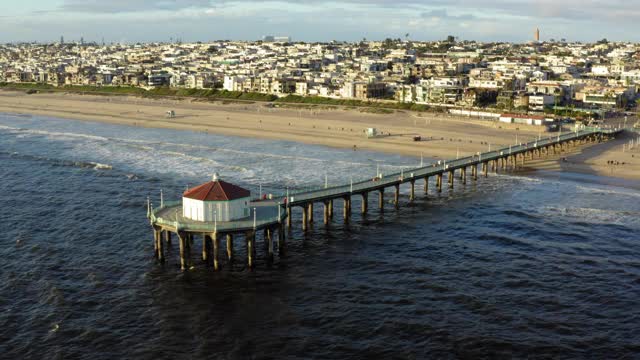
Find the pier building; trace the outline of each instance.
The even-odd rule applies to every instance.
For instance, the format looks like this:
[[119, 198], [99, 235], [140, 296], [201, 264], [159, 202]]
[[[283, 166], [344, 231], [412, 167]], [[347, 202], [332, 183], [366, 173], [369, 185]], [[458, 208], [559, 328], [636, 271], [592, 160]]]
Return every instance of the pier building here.
[[210, 181], [185, 191], [183, 195], [183, 217], [187, 219], [203, 222], [213, 222], [214, 220], [222, 222], [226, 222], [249, 217], [250, 213], [249, 202], [250, 204], [250, 191], [230, 183], [220, 180], [218, 174], [214, 174], [211, 182]]

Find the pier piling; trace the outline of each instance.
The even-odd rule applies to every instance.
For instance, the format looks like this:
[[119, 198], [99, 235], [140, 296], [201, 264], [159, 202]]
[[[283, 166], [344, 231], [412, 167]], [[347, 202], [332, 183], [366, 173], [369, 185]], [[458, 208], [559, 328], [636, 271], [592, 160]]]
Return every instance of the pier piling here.
[[214, 232], [210, 236], [212, 242], [213, 254], [213, 266], [215, 271], [218, 271], [220, 266], [219, 265], [219, 249], [218, 234]]
[[268, 255], [267, 259], [269, 263], [272, 263], [274, 259], [273, 245], [273, 241], [272, 234], [273, 230], [271, 228], [267, 228], [266, 230], [265, 228], [265, 240], [267, 243], [267, 247]]
[[351, 213], [351, 200], [350, 196], [345, 196], [343, 199], [343, 208], [344, 222], [347, 223], [349, 222]]
[[286, 236], [284, 232], [284, 228], [282, 224], [280, 224], [278, 228], [278, 249], [280, 257], [285, 256], [286, 252]]
[[302, 230], [305, 231], [307, 230], [308, 224], [308, 206], [303, 205], [302, 208], [303, 212], [302, 217]]
[[411, 180], [410, 183], [410, 200], [412, 203], [415, 199], [415, 180]]
[[330, 202], [326, 201], [324, 203], [324, 214], [323, 219], [324, 225], [327, 225], [329, 222], [329, 203]]
[[398, 184], [394, 185], [395, 189], [394, 200], [394, 204], [397, 209], [399, 206], [399, 200], [400, 190], [400, 186], [401, 185]]
[[233, 235], [231, 234], [227, 234], [226, 237], [226, 243], [227, 257], [230, 263], [231, 262], [233, 261]]
[[366, 215], [368, 211], [368, 192], [363, 192], [365, 193], [362, 193], [361, 212], [362, 215]]
[[247, 252], [247, 264], [250, 269], [254, 268], [255, 252], [256, 252], [255, 247], [255, 238], [256, 232], [254, 231], [250, 231], [246, 233], [246, 238], [247, 246], [246, 244]]

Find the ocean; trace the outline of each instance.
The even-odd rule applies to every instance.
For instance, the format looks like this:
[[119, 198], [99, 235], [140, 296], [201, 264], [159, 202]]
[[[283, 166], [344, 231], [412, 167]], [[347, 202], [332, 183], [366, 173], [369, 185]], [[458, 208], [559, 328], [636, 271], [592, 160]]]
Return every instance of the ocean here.
[[399, 210], [388, 205], [383, 215], [373, 205], [365, 218], [358, 214], [359, 202], [354, 198], [352, 222], [343, 224], [338, 201], [335, 219], [328, 227], [322, 226], [321, 206], [317, 206], [316, 222], [307, 234], [300, 231], [300, 209], [294, 210], [294, 228], [287, 235], [288, 255], [269, 265], [259, 236], [256, 268], [250, 271], [244, 264], [244, 247], [237, 242], [236, 261], [217, 272], [201, 263], [194, 249], [194, 269], [181, 273], [175, 240], [163, 266], [153, 257], [153, 235], [146, 216], [147, 196], [157, 205], [161, 188], [166, 200], [178, 199], [185, 188], [209, 180], [212, 174], [256, 192], [280, 194], [320, 186], [372, 178], [378, 170], [389, 173], [417, 166], [421, 159], [372, 152], [344, 150], [289, 142], [232, 137], [177, 130], [152, 129], [15, 114], [0, 114], [0, 216], [2, 227], [0, 286], [0, 359], [45, 359], [354, 358], [638, 358], [640, 352], [640, 192], [618, 181], [595, 176], [528, 171], [493, 175], [439, 194], [432, 191], [410, 203], [404, 186]]

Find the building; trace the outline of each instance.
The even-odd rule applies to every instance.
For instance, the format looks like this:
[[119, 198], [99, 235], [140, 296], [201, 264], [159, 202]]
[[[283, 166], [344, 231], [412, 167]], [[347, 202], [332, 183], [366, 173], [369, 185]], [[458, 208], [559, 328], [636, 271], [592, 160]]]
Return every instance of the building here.
[[249, 217], [250, 213], [249, 205], [251, 196], [250, 191], [219, 179], [216, 173], [211, 181], [187, 190], [183, 194], [183, 217], [196, 221], [209, 222], [217, 221], [226, 222]]
[[547, 108], [550, 108], [554, 106], [556, 101], [555, 97], [551, 95], [530, 95], [528, 103], [529, 110], [534, 111], [543, 111]]
[[366, 100], [374, 98], [379, 98], [385, 95], [386, 88], [386, 84], [381, 82], [364, 82], [360, 81], [358, 82], [346, 82], [340, 91], [340, 96], [347, 98], [354, 98], [362, 100]]
[[280, 36], [266, 35], [261, 39], [265, 42], [287, 43], [291, 42], [291, 37], [287, 36]]
[[548, 122], [552, 122], [552, 119], [546, 119], [542, 116], [527, 115], [519, 114], [502, 114], [499, 119], [499, 122], [511, 124], [518, 124], [535, 125], [539, 126], [544, 125]]
[[535, 41], [538, 42], [540, 41], [540, 32], [539, 28], [536, 28], [534, 35]]

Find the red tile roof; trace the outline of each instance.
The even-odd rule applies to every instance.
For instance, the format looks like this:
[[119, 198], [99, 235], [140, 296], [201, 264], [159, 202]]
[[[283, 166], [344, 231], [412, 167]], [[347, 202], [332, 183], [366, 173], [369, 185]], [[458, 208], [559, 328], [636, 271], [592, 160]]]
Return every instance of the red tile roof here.
[[227, 201], [241, 198], [250, 197], [250, 191], [224, 181], [211, 181], [187, 190], [183, 193], [183, 197], [203, 201]]

